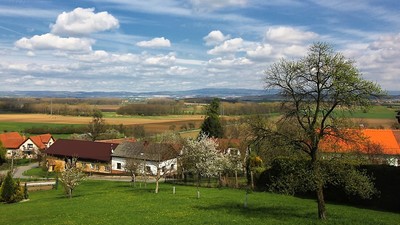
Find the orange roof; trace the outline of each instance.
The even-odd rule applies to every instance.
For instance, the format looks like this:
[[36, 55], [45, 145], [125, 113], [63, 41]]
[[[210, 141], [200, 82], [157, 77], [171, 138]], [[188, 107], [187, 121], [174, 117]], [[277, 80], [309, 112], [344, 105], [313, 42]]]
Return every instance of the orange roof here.
[[25, 140], [26, 139], [17, 132], [7, 132], [9, 133], [4, 133], [0, 134], [0, 140], [4, 148], [5, 147], [7, 149], [16, 149], [20, 147], [21, 145]]
[[43, 135], [31, 136], [30, 138], [39, 148], [40, 149], [44, 149], [46, 148], [46, 144], [49, 142], [52, 137], [52, 135], [50, 134], [41, 134]]
[[338, 152], [342, 153], [351, 152], [359, 152], [365, 154], [379, 154], [396, 155], [400, 155], [400, 148], [399, 144], [400, 136], [400, 131], [393, 130], [375, 129], [364, 129], [360, 130], [346, 130], [344, 136], [351, 141], [345, 141], [336, 137], [330, 136], [325, 137], [321, 142], [320, 147], [322, 152]]

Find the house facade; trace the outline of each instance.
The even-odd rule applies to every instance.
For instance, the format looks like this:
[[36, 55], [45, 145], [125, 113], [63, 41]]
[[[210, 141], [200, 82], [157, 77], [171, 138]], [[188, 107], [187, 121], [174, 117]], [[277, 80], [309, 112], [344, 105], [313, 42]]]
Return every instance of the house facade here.
[[105, 173], [111, 173], [111, 152], [119, 145], [112, 143], [93, 142], [91, 141], [77, 140], [59, 139], [45, 151], [47, 157], [46, 162], [49, 172], [56, 171], [63, 171], [65, 168], [65, 163], [73, 158], [77, 158], [77, 162], [76, 165], [86, 172]]
[[117, 147], [112, 154], [112, 170], [116, 172], [125, 172], [126, 170], [127, 160], [134, 160], [138, 167], [138, 173], [143, 174], [144, 172], [149, 175], [156, 175], [158, 170], [160, 170], [160, 175], [163, 175], [176, 173], [177, 169], [177, 159], [180, 153], [172, 145], [168, 144], [157, 143], [139, 142], [124, 142]]
[[6, 154], [6, 158], [13, 158], [17, 159], [26, 158], [37, 158], [38, 155], [53, 144], [55, 140], [50, 134], [46, 134], [34, 136], [27, 138], [23, 136], [17, 132], [10, 132], [6, 133], [0, 134], [0, 140], [3, 146], [7, 150]]

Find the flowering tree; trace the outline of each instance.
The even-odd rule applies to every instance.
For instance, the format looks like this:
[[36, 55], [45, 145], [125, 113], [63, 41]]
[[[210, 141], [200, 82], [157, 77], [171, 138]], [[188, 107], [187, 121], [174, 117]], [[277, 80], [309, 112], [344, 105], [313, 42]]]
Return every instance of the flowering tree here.
[[77, 159], [76, 158], [72, 158], [69, 162], [66, 163], [66, 167], [65, 170], [60, 173], [60, 177], [59, 179], [63, 186], [66, 193], [69, 198], [72, 198], [72, 193], [75, 188], [86, 178], [86, 174], [83, 173], [85, 172], [82, 172], [81, 168], [76, 167], [76, 163]]
[[191, 172], [197, 176], [197, 184], [199, 188], [201, 177], [210, 177], [218, 175], [222, 168], [224, 158], [222, 154], [217, 150], [218, 145], [215, 139], [209, 138], [206, 134], [202, 133], [197, 140], [189, 139], [185, 142], [183, 149], [182, 161], [186, 171]]

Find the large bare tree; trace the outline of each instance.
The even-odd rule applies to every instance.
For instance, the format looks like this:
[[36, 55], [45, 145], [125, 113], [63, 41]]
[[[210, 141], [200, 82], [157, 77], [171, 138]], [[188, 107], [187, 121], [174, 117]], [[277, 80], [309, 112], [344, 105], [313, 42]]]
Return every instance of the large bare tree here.
[[361, 74], [355, 66], [353, 61], [346, 58], [340, 53], [334, 52], [332, 46], [326, 43], [315, 43], [310, 47], [306, 56], [299, 60], [295, 61], [289, 61], [284, 59], [270, 66], [266, 73], [265, 81], [267, 88], [278, 89], [281, 95], [284, 99], [283, 107], [284, 113], [280, 123], [291, 127], [292, 132], [282, 132], [278, 129], [265, 128], [263, 135], [276, 135], [294, 145], [296, 149], [305, 153], [309, 156], [313, 183], [314, 189], [317, 195], [318, 211], [318, 216], [321, 220], [326, 218], [326, 211], [323, 190], [326, 181], [321, 172], [319, 148], [320, 141], [327, 135], [331, 135], [340, 136], [340, 125], [337, 113], [340, 109], [351, 110], [357, 107], [365, 107], [371, 104], [373, 96], [378, 96], [384, 94], [378, 84], [363, 79]]

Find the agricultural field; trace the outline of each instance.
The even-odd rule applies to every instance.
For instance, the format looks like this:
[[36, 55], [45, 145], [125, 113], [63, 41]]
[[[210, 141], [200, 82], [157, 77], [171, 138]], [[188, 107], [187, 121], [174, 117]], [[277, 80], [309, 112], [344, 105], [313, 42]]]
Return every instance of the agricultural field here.
[[1, 217], [0, 224], [71, 224], [156, 224], [160, 225], [181, 224], [216, 224], [221, 225], [250, 224], [255, 225], [278, 224], [397, 224], [400, 220], [400, 214], [362, 209], [344, 205], [327, 204], [328, 216], [327, 221], [318, 221], [317, 216], [317, 208], [314, 200], [296, 198], [291, 196], [254, 192], [248, 194], [247, 208], [245, 207], [246, 191], [242, 190], [209, 188], [200, 188], [201, 198], [197, 198], [196, 187], [176, 185], [176, 194], [173, 194], [173, 188], [172, 184], [161, 183], [160, 193], [154, 194], [154, 184], [132, 187], [128, 182], [87, 180], [75, 189], [73, 199], [66, 198], [61, 187], [57, 190], [29, 192], [29, 201], [12, 204], [0, 204]]
[[[119, 116], [114, 113], [104, 113], [104, 119], [107, 124], [120, 125], [120, 124], [127, 125], [142, 125], [147, 132], [152, 133], [158, 133], [169, 130], [174, 129], [178, 131], [183, 127], [191, 123], [195, 127], [199, 127], [204, 118], [200, 115], [188, 115], [166, 116]], [[40, 114], [0, 114], [0, 131], [21, 131], [26, 128], [41, 126], [57, 127], [61, 127], [66, 125], [79, 126], [87, 125], [91, 121], [92, 117], [67, 116]]]

